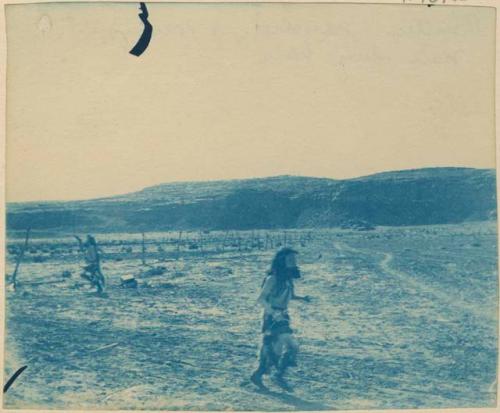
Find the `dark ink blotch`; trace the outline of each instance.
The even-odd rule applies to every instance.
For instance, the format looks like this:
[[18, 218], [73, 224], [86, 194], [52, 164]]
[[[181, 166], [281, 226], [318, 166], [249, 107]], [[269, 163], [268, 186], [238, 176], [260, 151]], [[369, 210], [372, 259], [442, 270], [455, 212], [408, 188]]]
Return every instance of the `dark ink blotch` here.
[[139, 16], [144, 25], [144, 29], [142, 34], [135, 46], [134, 46], [130, 52], [131, 55], [139, 56], [145, 51], [149, 44], [152, 36], [153, 27], [148, 20], [149, 15], [145, 3], [141, 2], [140, 5], [141, 12]]
[[19, 376], [27, 367], [26, 365], [17, 370], [10, 378], [6, 383], [3, 388], [3, 393], [6, 393], [10, 387], [11, 387], [14, 382]]

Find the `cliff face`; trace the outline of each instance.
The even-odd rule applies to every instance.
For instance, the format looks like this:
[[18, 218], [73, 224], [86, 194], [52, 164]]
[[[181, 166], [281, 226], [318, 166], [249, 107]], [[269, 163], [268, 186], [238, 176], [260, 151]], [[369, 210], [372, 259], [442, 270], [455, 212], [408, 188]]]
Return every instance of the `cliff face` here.
[[496, 219], [496, 179], [494, 170], [463, 168], [428, 168], [424, 169], [388, 172], [354, 179], [342, 180], [289, 176], [242, 180], [162, 184], [134, 193], [115, 197], [84, 201], [23, 203], [7, 204], [7, 230], [21, 230], [26, 228], [69, 231], [146, 231], [180, 229], [256, 229], [339, 226], [353, 220], [363, 220], [375, 225], [395, 226], [454, 223]]

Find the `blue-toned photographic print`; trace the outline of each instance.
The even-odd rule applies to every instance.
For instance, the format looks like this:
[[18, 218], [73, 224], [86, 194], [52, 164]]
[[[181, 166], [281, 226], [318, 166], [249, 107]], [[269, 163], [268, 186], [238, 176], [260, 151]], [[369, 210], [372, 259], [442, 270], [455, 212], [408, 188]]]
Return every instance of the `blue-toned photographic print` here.
[[497, 400], [498, 316], [497, 209], [494, 120], [495, 12], [487, 8], [359, 4], [111, 3], [12, 4], [6, 7], [8, 42], [4, 372], [3, 407], [7, 409], [245, 411], [297, 411], [496, 407]]
[[[487, 406], [495, 404], [497, 344], [497, 262], [494, 170], [440, 168], [388, 173], [347, 181], [284, 176], [275, 178], [152, 187], [126, 196], [92, 201], [10, 205], [8, 219], [13, 235], [9, 238], [7, 274], [11, 275], [22, 255], [15, 291], [7, 292], [7, 372], [27, 364], [26, 378], [6, 394], [7, 406], [93, 407], [222, 410], [229, 408], [267, 410]], [[274, 341], [288, 333], [295, 364], [287, 367], [286, 340], [274, 355]], [[70, 234], [76, 226], [81, 234], [94, 230], [81, 247]], [[301, 275], [288, 275], [285, 260], [288, 251]], [[268, 308], [272, 323], [263, 331], [261, 309]], [[34, 229], [26, 248], [23, 227]], [[273, 296], [280, 270], [284, 287]], [[299, 300], [286, 295], [292, 283]], [[218, 194], [196, 201], [197, 194]], [[166, 230], [181, 223], [186, 230]], [[187, 204], [169, 203], [182, 196]], [[203, 222], [210, 222], [216, 229], [204, 229]], [[259, 306], [263, 286], [268, 290]], [[371, 204], [365, 208], [358, 200]]]

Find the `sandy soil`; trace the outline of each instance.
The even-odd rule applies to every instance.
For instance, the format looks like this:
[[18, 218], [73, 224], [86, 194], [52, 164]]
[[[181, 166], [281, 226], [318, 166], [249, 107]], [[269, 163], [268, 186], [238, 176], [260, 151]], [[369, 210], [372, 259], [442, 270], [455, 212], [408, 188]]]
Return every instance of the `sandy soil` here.
[[[124, 252], [124, 243], [140, 240], [136, 234], [96, 234], [104, 252], [103, 271], [108, 279], [108, 298], [97, 297], [78, 276], [81, 263], [70, 238], [33, 240], [38, 249], [30, 252], [20, 270], [18, 291], [7, 294], [6, 376], [25, 363], [28, 368], [5, 395], [5, 408], [223, 410], [319, 410], [323, 409], [493, 407], [496, 399], [497, 317], [496, 230], [494, 224], [483, 223], [454, 226], [383, 228], [367, 232], [334, 230], [298, 231], [288, 234], [287, 242], [299, 250], [303, 277], [296, 285], [297, 293], [313, 296], [312, 303], [292, 302], [291, 317], [301, 349], [299, 366], [289, 374], [296, 391], [290, 395], [268, 382], [272, 392], [262, 395], [241, 384], [256, 365], [261, 313], [255, 302], [263, 276], [278, 245], [231, 246], [221, 245], [226, 234], [206, 234], [202, 248], [190, 249], [186, 243], [176, 256], [175, 234], [148, 234], [147, 257], [148, 263], [167, 267], [165, 275], [141, 277], [140, 244], [135, 242], [132, 252]], [[120, 275], [135, 274], [139, 280], [138, 290], [120, 288]], [[232, 234], [247, 239], [257, 237], [249, 232]], [[10, 255], [6, 273], [12, 273], [14, 255]], [[63, 270], [73, 271], [72, 278], [62, 279]], [[33, 257], [44, 253], [45, 262], [34, 262]], [[164, 252], [155, 249], [164, 242]], [[36, 284], [47, 279], [54, 283]]]

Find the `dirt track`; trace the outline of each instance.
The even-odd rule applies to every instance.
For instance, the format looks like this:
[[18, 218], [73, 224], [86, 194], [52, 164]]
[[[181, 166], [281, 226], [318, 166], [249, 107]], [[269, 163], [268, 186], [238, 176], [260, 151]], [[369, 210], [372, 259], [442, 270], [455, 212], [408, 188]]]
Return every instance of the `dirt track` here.
[[[292, 302], [291, 315], [301, 349], [300, 365], [290, 376], [296, 390], [293, 395], [284, 394], [271, 385], [272, 393], [264, 395], [240, 386], [255, 365], [259, 339], [260, 309], [254, 304], [262, 278], [275, 249], [219, 252], [185, 255], [185, 259], [164, 262], [167, 274], [140, 279], [139, 290], [120, 289], [119, 276], [128, 273], [138, 274], [141, 265], [137, 258], [104, 261], [103, 269], [109, 281], [108, 298], [97, 297], [80, 284], [77, 259], [51, 259], [41, 263], [26, 263], [20, 270], [25, 286], [8, 295], [6, 374], [11, 374], [19, 365], [28, 364], [28, 368], [7, 394], [5, 407], [87, 409], [96, 408], [194, 410], [309, 410], [365, 408], [456, 407], [493, 406], [496, 363], [496, 254], [494, 226], [482, 225], [381, 229], [374, 232], [322, 231], [299, 249], [304, 278], [296, 284], [298, 293], [314, 296], [312, 304]], [[46, 275], [58, 283], [46, 285], [28, 285]], [[67, 280], [57, 278], [63, 269], [73, 270], [74, 276]]]

